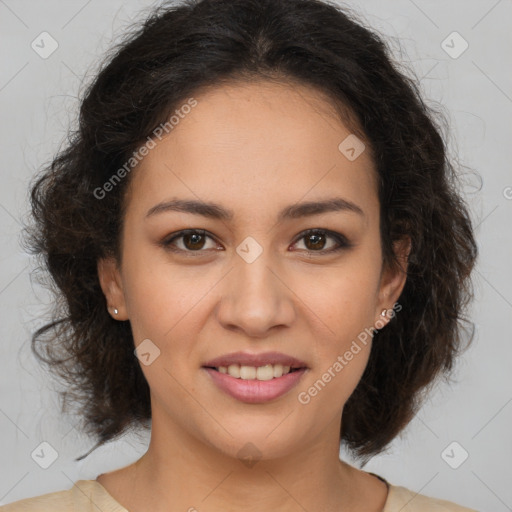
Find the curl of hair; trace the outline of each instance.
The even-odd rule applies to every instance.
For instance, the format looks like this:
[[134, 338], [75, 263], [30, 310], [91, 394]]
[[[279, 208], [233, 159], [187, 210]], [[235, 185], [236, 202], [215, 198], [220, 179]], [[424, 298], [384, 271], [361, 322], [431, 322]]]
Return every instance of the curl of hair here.
[[390, 51], [381, 38], [358, 22], [350, 12], [336, 5], [314, 0], [187, 0], [178, 5], [162, 5], [115, 48], [82, 99], [77, 132], [72, 132], [67, 146], [37, 178], [30, 191], [34, 224], [29, 228], [28, 243], [54, 281], [58, 298], [54, 320], [40, 328], [32, 337], [33, 352], [66, 382], [65, 401], [79, 407], [83, 430], [97, 438], [97, 447], [134, 427], [143, 426], [151, 417], [149, 388], [135, 355], [130, 323], [111, 319], [97, 274], [97, 260], [108, 255], [121, 259], [120, 236], [124, 211], [124, 196], [131, 175], [127, 175], [101, 200], [93, 193], [120, 169], [160, 123], [165, 123], [183, 101], [206, 88], [238, 81], [271, 80], [313, 86], [357, 121], [352, 127], [369, 145], [378, 171], [383, 263], [395, 265], [393, 242], [407, 235], [411, 240], [407, 280], [399, 301], [403, 310], [375, 335], [370, 358], [362, 379], [344, 407], [340, 440], [359, 458], [379, 453], [412, 420], [427, 389], [439, 374], [448, 374], [462, 345], [462, 312], [473, 295], [469, 277], [477, 255], [470, 218], [457, 189], [456, 176], [433, 112], [422, 100], [418, 85], [393, 64]]

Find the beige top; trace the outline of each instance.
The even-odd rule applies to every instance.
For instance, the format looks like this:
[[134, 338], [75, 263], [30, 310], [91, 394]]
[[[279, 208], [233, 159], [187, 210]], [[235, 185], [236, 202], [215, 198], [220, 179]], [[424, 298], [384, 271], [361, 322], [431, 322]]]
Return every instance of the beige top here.
[[[118, 503], [97, 480], [78, 480], [71, 489], [62, 491], [54, 492], [35, 497], [23, 499], [0, 507], [0, 512], [129, 512]], [[476, 510], [463, 507], [448, 501], [440, 500], [417, 494], [404, 488], [389, 484], [388, 496], [382, 512], [477, 512]]]

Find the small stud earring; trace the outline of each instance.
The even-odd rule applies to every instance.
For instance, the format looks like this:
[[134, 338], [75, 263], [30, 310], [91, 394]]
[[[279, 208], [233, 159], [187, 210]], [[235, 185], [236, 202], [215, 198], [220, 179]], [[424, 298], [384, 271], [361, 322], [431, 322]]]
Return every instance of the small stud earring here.
[[114, 308], [113, 311], [113, 312], [116, 316], [118, 313], [118, 309]]
[[381, 315], [382, 316], [384, 317], [387, 316], [387, 309], [383, 309], [385, 310], [382, 310]]

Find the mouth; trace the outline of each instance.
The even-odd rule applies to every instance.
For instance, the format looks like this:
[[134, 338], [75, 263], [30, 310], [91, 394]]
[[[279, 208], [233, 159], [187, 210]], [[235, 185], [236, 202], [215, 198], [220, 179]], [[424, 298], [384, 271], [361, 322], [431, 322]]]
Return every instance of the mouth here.
[[217, 389], [238, 401], [250, 404], [261, 404], [280, 398], [294, 388], [309, 370], [308, 366], [302, 361], [282, 353], [272, 352], [257, 354], [252, 354], [245, 352], [237, 352], [213, 359], [202, 366], [202, 370], [205, 371]]
[[306, 369], [306, 367], [298, 366], [293, 366], [277, 364], [269, 364], [258, 366], [254, 366], [235, 364], [231, 364], [228, 366], [204, 366], [204, 368], [208, 368], [217, 372], [228, 375], [234, 378], [244, 380], [251, 380], [266, 381], [280, 378], [285, 375]]

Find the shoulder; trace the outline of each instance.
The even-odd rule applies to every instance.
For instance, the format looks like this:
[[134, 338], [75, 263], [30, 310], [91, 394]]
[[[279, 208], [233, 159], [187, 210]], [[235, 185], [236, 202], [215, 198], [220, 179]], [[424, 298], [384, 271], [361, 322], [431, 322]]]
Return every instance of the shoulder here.
[[383, 512], [473, 512], [479, 512], [474, 509], [464, 507], [449, 501], [434, 498], [413, 492], [403, 487], [390, 485], [389, 490], [388, 498]]
[[101, 485], [96, 480], [80, 480], [75, 483], [71, 489], [60, 491], [50, 493], [20, 500], [0, 507], [0, 512], [88, 512], [91, 510], [100, 510], [103, 512], [126, 512], [125, 509], [115, 502]]

